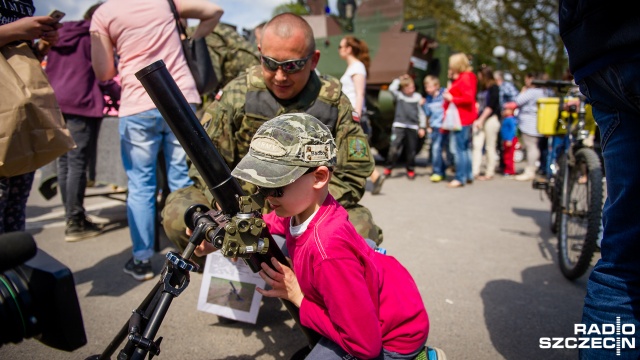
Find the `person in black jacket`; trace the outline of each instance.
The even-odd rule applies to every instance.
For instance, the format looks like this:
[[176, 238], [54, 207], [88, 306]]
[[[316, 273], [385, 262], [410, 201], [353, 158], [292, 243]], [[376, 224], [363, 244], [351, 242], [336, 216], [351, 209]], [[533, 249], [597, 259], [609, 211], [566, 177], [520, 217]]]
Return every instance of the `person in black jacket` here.
[[[605, 2], [581, 0], [560, 1], [559, 17], [560, 33], [568, 52], [570, 69], [577, 84], [592, 106], [593, 114], [599, 127], [605, 168], [608, 199], [605, 203], [603, 215], [604, 230], [601, 245], [601, 258], [595, 266], [589, 278], [583, 311], [582, 321], [588, 330], [595, 326], [601, 330], [604, 324], [615, 324], [620, 347], [603, 346], [580, 350], [580, 359], [640, 359], [640, 345], [630, 346], [630, 340], [637, 341], [640, 327], [640, 214], [637, 210], [640, 199], [640, 142], [638, 138], [640, 130], [640, 17], [633, 11], [629, 11], [627, 2], [618, 0]], [[604, 337], [590, 332], [579, 336], [586, 337]]]
[[[478, 81], [482, 90], [484, 91], [484, 101], [481, 102], [480, 113], [473, 125], [473, 136], [472, 171], [474, 179], [481, 180], [491, 180], [495, 174], [499, 157], [498, 152], [501, 108], [500, 110], [500, 91], [493, 75], [493, 70], [489, 67], [483, 67], [478, 73]], [[483, 148], [486, 152], [486, 167], [484, 175], [480, 175], [483, 156]]]

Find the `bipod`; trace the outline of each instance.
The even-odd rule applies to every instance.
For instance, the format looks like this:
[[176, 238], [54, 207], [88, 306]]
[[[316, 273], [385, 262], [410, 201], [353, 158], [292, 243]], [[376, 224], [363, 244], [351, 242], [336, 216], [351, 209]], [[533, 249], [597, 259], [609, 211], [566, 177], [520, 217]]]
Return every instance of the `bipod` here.
[[209, 231], [215, 227], [210, 219], [204, 217], [199, 219], [189, 239], [189, 243], [181, 255], [174, 252], [166, 253], [167, 260], [159, 281], [130, 317], [107, 347], [102, 354], [89, 356], [86, 360], [109, 360], [126, 337], [127, 343], [117, 356], [117, 360], [144, 359], [149, 353], [149, 360], [160, 353], [160, 345], [162, 338], [154, 339], [174, 298], [179, 296], [186, 288], [190, 281], [190, 272], [198, 271], [199, 266], [190, 259], [196, 247], [202, 242]]

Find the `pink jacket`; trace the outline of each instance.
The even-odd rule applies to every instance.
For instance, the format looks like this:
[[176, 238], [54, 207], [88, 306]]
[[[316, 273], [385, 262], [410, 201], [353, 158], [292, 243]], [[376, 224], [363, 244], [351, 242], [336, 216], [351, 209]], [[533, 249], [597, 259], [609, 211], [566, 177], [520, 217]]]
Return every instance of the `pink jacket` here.
[[382, 348], [404, 354], [412, 353], [425, 345], [429, 329], [429, 319], [417, 286], [410, 274], [394, 257], [378, 253], [370, 248], [348, 220], [348, 214], [330, 194], [312, 220], [303, 234], [294, 239], [289, 232], [290, 218], [280, 218], [273, 211], [263, 217], [273, 234], [285, 234], [288, 248], [296, 275], [304, 296], [300, 309], [301, 323], [340, 345], [344, 350], [360, 359], [370, 359], [379, 355]]

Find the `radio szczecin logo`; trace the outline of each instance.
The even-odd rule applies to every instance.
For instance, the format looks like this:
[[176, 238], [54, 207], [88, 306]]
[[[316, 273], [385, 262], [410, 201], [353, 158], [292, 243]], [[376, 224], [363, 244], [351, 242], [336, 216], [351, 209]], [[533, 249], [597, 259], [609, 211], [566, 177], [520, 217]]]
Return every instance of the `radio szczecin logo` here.
[[541, 337], [539, 340], [539, 347], [543, 349], [610, 349], [616, 351], [616, 355], [620, 355], [621, 349], [635, 349], [635, 324], [621, 324], [620, 317], [616, 317], [616, 324], [603, 324], [600, 326], [593, 324], [588, 327], [584, 324], [574, 324], [574, 334], [577, 337]]

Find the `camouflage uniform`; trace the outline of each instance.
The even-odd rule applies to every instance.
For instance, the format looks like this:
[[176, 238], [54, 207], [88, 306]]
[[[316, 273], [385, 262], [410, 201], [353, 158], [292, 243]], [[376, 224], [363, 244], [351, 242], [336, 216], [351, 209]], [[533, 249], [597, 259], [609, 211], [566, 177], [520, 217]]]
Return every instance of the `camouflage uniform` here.
[[[353, 110], [347, 97], [341, 91], [340, 82], [334, 78], [317, 76], [313, 71], [308, 82], [294, 103], [280, 103], [267, 89], [263, 79], [261, 66], [253, 66], [247, 73], [233, 80], [217, 95], [216, 100], [206, 109], [201, 121], [214, 144], [231, 169], [235, 167], [248, 150], [251, 139], [261, 125], [268, 120], [282, 114], [296, 112], [305, 112], [314, 116], [327, 125], [335, 139], [338, 151], [337, 164], [329, 186], [330, 194], [345, 207], [349, 214], [350, 220], [361, 235], [374, 241], [378, 244], [382, 242], [382, 232], [373, 222], [372, 215], [368, 209], [358, 204], [365, 191], [366, 178], [372, 173], [375, 164], [364, 133], [359, 123], [355, 122], [352, 117]], [[183, 249], [188, 239], [185, 234], [184, 213], [188, 206], [198, 203], [213, 204], [214, 200], [202, 178], [195, 167], [191, 163], [189, 174], [194, 181], [194, 185], [169, 194], [163, 213], [163, 226], [169, 238], [179, 249]], [[242, 187], [248, 193], [255, 193], [255, 185], [243, 183]]]
[[[205, 37], [209, 52], [216, 75], [219, 81], [219, 88], [223, 88], [227, 84], [242, 73], [249, 67], [260, 64], [257, 47], [243, 37], [231, 26], [224, 24], [218, 24], [210, 34]], [[201, 105], [201, 109], [206, 109], [210, 103], [214, 100], [212, 96], [206, 94]], [[196, 28], [188, 28], [188, 34], [191, 35]]]

